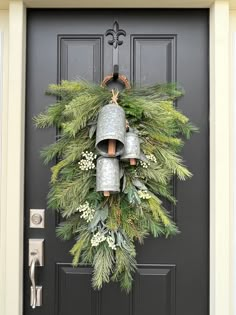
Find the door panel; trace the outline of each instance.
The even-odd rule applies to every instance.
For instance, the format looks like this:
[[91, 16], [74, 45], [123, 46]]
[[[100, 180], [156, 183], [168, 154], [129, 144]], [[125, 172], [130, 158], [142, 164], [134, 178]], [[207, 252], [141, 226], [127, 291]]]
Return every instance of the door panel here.
[[[208, 315], [208, 220], [208, 50], [208, 10], [135, 10], [28, 10], [27, 69], [26, 152], [25, 179], [25, 275], [24, 314], [54, 315], [121, 315]], [[120, 291], [118, 284], [107, 284], [100, 292], [91, 290], [91, 268], [86, 267], [72, 268], [70, 263], [72, 258], [68, 252], [74, 242], [63, 242], [55, 237], [55, 229], [60, 220], [56, 212], [47, 209], [46, 200], [50, 178], [50, 166], [43, 166], [39, 153], [42, 147], [56, 140], [56, 130], [35, 130], [31, 118], [56, 100], [52, 97], [44, 95], [48, 84], [59, 82], [63, 79], [77, 79], [82, 78], [99, 84], [104, 76], [112, 72], [112, 48], [104, 34], [113, 24], [116, 19], [121, 27], [128, 33], [119, 49], [119, 60], [120, 72], [128, 77], [132, 83], [141, 86], [158, 82], [178, 81], [185, 89], [185, 96], [179, 100], [177, 105], [201, 130], [186, 143], [182, 153], [187, 164], [194, 175], [192, 179], [186, 182], [173, 181], [173, 191], [178, 201], [177, 207], [167, 205], [182, 233], [171, 239], [146, 239], [144, 246], [138, 246], [138, 268], [134, 281], [132, 293], [128, 295]], [[45, 238], [45, 266], [37, 268], [37, 284], [43, 285], [43, 306], [32, 310], [29, 304], [30, 284], [28, 274], [28, 238]], [[37, 209], [42, 208], [46, 209], [46, 223], [44, 229], [29, 229], [29, 208]]]
[[99, 83], [101, 79], [103, 72], [103, 36], [75, 36], [59, 36], [58, 38], [59, 48], [58, 55], [60, 59], [58, 64], [60, 68], [59, 71], [60, 77], [61, 79], [78, 78], [82, 78], [94, 82]]
[[175, 54], [176, 44], [176, 35], [171, 35], [131, 35], [131, 56], [133, 57], [132, 64], [133, 80], [136, 84], [141, 85], [154, 84], [157, 82], [168, 82], [175, 81], [176, 53]]

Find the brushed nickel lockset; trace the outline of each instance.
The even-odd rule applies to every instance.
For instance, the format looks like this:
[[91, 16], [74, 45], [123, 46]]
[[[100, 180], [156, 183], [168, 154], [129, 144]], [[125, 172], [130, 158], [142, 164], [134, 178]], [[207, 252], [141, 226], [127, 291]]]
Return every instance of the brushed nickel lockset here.
[[30, 228], [44, 228], [45, 226], [45, 209], [30, 209]]

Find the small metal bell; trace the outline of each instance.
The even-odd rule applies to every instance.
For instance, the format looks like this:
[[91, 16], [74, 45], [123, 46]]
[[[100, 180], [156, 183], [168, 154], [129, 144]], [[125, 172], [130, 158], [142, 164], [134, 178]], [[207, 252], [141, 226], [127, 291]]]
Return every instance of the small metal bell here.
[[120, 190], [120, 176], [119, 163], [118, 159], [115, 158], [103, 157], [102, 156], [97, 159], [96, 172], [96, 191], [99, 192], [103, 192], [105, 196], [109, 196], [111, 192], [112, 193], [118, 193]]
[[133, 132], [128, 132], [126, 133], [125, 142], [125, 147], [124, 152], [121, 157], [121, 160], [130, 160], [130, 165], [136, 165], [136, 159], [140, 159], [140, 142], [139, 138], [137, 134]]
[[122, 154], [124, 150], [125, 137], [126, 131], [126, 124], [125, 113], [123, 109], [119, 105], [115, 104], [107, 104], [100, 110], [97, 123], [96, 140], [96, 148], [99, 153], [103, 156], [118, 156]]

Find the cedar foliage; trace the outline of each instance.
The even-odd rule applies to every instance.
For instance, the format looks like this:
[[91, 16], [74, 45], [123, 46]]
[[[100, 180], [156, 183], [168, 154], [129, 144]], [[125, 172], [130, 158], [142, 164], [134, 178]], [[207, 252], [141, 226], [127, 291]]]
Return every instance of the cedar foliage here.
[[[180, 154], [184, 138], [188, 139], [196, 129], [182, 113], [174, 107], [174, 103], [176, 99], [183, 95], [183, 91], [174, 84], [164, 84], [141, 88], [134, 88], [120, 92], [118, 101], [125, 111], [130, 126], [138, 133], [141, 140], [141, 146], [145, 168], [139, 162], [135, 167], [122, 162], [124, 173], [121, 184], [122, 192], [107, 198], [95, 192], [95, 183], [96, 169], [83, 171], [77, 166], [84, 151], [95, 152], [95, 126], [99, 110], [106, 104], [110, 102], [111, 93], [108, 89], [83, 81], [62, 81], [60, 85], [51, 84], [46, 93], [57, 97], [57, 102], [49, 106], [47, 110], [33, 119], [37, 128], [44, 128], [55, 127], [61, 132], [56, 142], [42, 150], [41, 155], [45, 164], [55, 160], [55, 164], [51, 169], [52, 173], [48, 201], [48, 208], [59, 210], [65, 220], [57, 230], [57, 235], [64, 240], [75, 239], [75, 243], [70, 252], [73, 256], [73, 265], [76, 266], [80, 263], [92, 265], [94, 269], [92, 284], [95, 289], [100, 289], [102, 285], [111, 281], [119, 281], [122, 289], [129, 292], [132, 286], [132, 280], [136, 267], [136, 259], [135, 242], [143, 243], [145, 237], [149, 235], [156, 237], [171, 236], [178, 234], [178, 229], [165, 208], [161, 200], [165, 199], [172, 203], [177, 203], [171, 191], [171, 181], [174, 175], [181, 180], [191, 177], [191, 173], [184, 165]], [[87, 202], [96, 210], [92, 222], [87, 222], [78, 211], [78, 206]], [[112, 238], [116, 244], [116, 248], [111, 248], [105, 239], [96, 246], [92, 246], [91, 239], [99, 231]], [[150, 199], [141, 199], [138, 190], [143, 190], [149, 193]], [[155, 156], [156, 161], [148, 160], [147, 155]]]

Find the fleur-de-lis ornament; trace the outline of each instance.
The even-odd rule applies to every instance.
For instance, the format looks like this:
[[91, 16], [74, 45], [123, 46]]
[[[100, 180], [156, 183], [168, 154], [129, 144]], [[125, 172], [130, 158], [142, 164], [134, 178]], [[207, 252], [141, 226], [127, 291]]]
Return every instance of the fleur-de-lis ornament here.
[[115, 48], [123, 44], [123, 41], [119, 39], [119, 36], [124, 35], [122, 36], [126, 36], [126, 32], [124, 30], [120, 29], [119, 30], [119, 25], [117, 21], [115, 21], [113, 25], [113, 29], [108, 29], [105, 34], [106, 36], [111, 35], [113, 38], [107, 42]]

